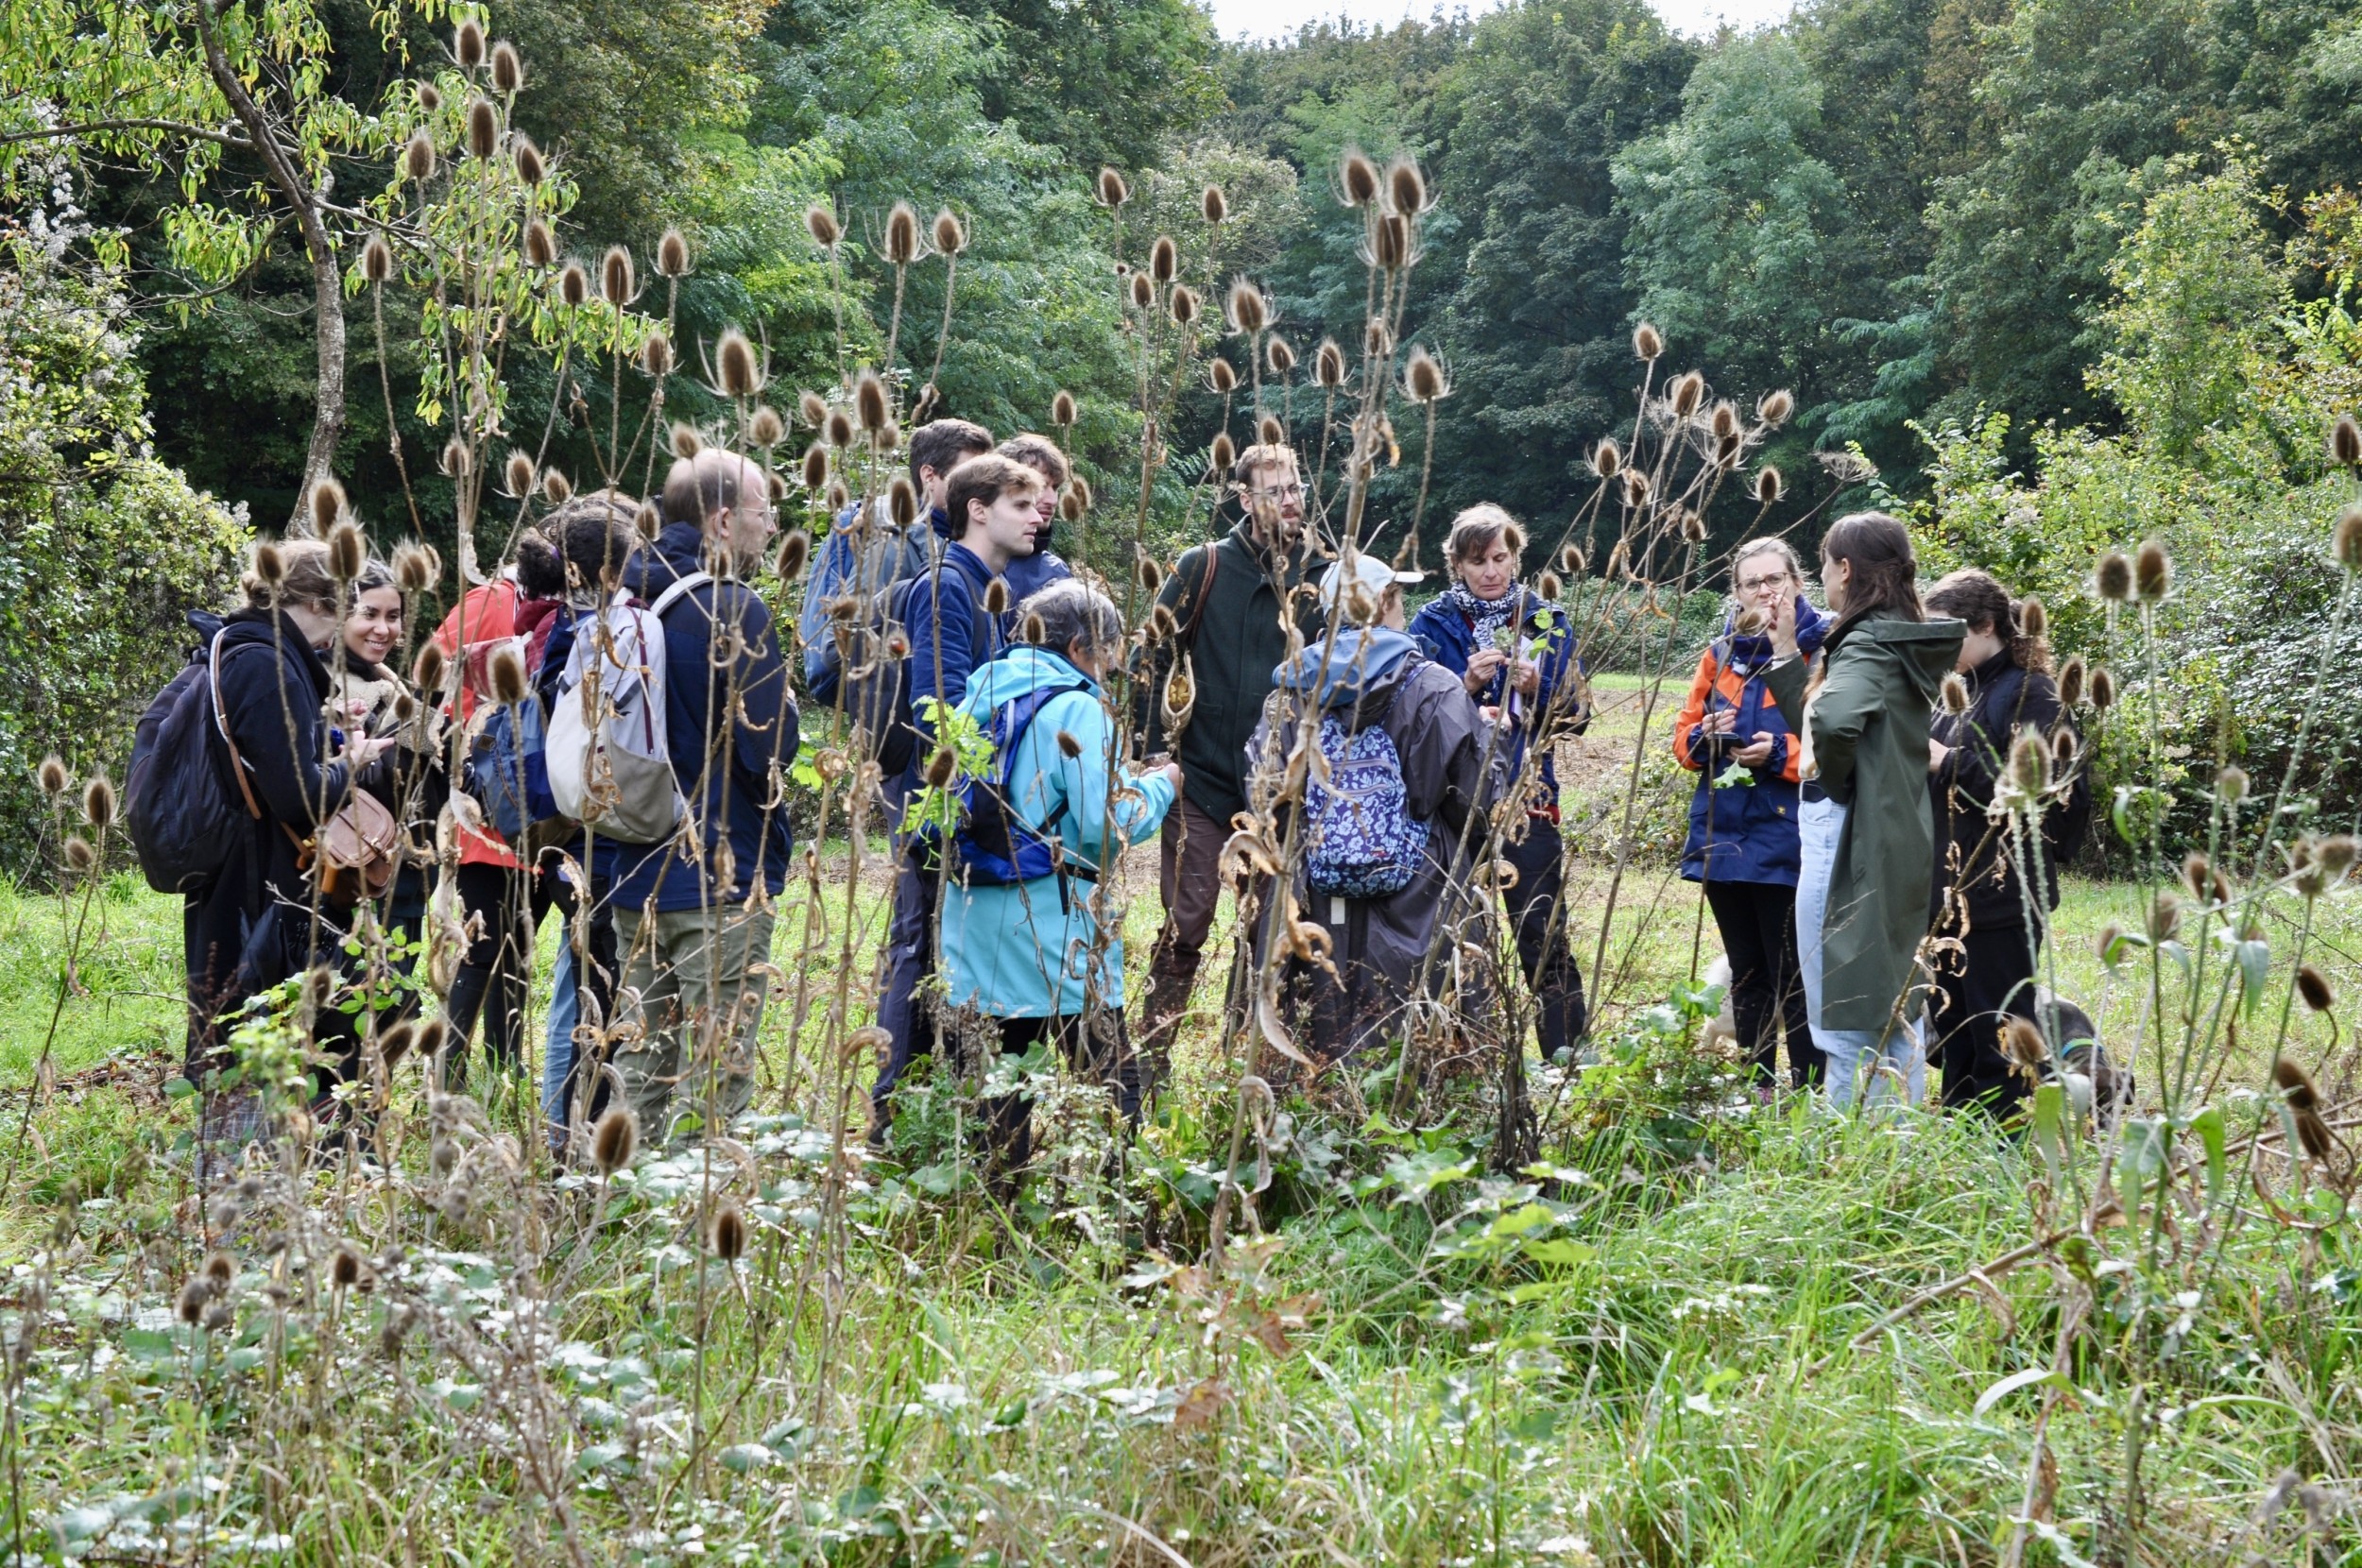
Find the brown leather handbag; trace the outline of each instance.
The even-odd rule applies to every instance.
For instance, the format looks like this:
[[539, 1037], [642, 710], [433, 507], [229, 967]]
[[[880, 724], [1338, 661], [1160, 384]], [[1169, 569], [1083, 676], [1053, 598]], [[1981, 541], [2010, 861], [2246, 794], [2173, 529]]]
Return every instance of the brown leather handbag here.
[[[324, 898], [340, 908], [349, 909], [362, 898], [381, 896], [396, 874], [402, 828], [387, 807], [355, 783], [344, 804], [307, 839], [284, 822], [279, 826], [297, 848], [299, 867], [316, 878]], [[248, 770], [229, 727], [219, 684], [219, 639], [214, 645], [211, 675], [217, 727], [230, 753], [233, 774], [248, 810], [258, 822], [265, 816], [247, 776]]]

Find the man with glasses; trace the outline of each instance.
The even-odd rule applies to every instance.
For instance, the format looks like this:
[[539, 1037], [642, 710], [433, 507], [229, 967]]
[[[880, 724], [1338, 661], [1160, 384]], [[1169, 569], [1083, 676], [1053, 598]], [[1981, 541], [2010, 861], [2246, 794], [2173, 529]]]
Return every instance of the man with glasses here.
[[[1185, 774], [1180, 798], [1163, 828], [1160, 889], [1167, 916], [1154, 950], [1141, 1040], [1151, 1087], [1161, 1082], [1169, 1064], [1172, 1034], [1189, 1003], [1221, 890], [1219, 861], [1234, 815], [1245, 810], [1245, 745], [1274, 688], [1274, 671], [1289, 656], [1288, 626], [1292, 618], [1308, 641], [1322, 635], [1323, 619], [1312, 594], [1298, 594], [1311, 555], [1305, 537], [1304, 489], [1293, 450], [1282, 445], [1255, 445], [1241, 452], [1231, 469], [1231, 489], [1244, 515], [1224, 537], [1184, 552], [1158, 597], [1177, 624], [1177, 634], [1159, 644], [1140, 693], [1144, 751], [1171, 751]], [[1177, 660], [1187, 660], [1192, 700], [1186, 723], [1167, 736], [1164, 716], [1166, 683]]]

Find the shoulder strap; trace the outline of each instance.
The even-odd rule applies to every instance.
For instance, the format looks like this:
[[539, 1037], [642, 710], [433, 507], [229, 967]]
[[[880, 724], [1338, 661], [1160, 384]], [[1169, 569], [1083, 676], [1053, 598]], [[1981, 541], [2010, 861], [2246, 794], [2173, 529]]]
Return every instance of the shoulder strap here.
[[1220, 543], [1218, 539], [1202, 545], [1204, 565], [1193, 597], [1192, 610], [1182, 633], [1184, 642], [1193, 651], [1198, 631], [1204, 618], [1218, 570]]
[[714, 579], [710, 573], [700, 571], [677, 577], [657, 599], [650, 607], [649, 613], [659, 620], [672, 605], [693, 589], [713, 583]]
[[208, 658], [211, 697], [217, 728], [229, 752], [232, 772], [247, 810], [256, 821], [262, 820], [263, 814], [247, 776], [248, 768], [230, 731], [220, 688], [221, 642], [226, 631], [214, 634]]

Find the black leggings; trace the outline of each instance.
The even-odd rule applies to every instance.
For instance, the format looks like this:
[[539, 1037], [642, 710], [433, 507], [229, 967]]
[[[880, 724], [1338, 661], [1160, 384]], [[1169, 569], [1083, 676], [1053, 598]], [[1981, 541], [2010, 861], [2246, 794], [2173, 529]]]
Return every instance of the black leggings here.
[[511, 1074], [522, 1070], [528, 990], [534, 967], [537, 931], [553, 900], [550, 885], [556, 878], [525, 869], [486, 864], [461, 864], [455, 878], [466, 919], [481, 924], [481, 934], [472, 942], [458, 969], [444, 1008], [449, 1035], [446, 1044], [445, 1087], [455, 1090], [465, 1085], [470, 1039], [480, 1014], [484, 1016], [486, 1054], [496, 1069]]
[[[1087, 1032], [1083, 1015], [1000, 1019], [1000, 1051], [1004, 1056], [1021, 1056], [1038, 1041], [1054, 1041], [1071, 1072], [1108, 1090], [1128, 1128], [1138, 1123], [1142, 1089], [1140, 1065], [1130, 1045], [1121, 1011], [1108, 1010], [1093, 1015], [1093, 1028]], [[984, 1119], [989, 1156], [989, 1182], [997, 1197], [1013, 1198], [1022, 1170], [1032, 1158], [1032, 1098], [1013, 1093], [984, 1101]]]
[[1936, 1099], [1945, 1109], [1974, 1106], [2004, 1118], [2018, 1109], [2028, 1095], [2028, 1085], [2001, 1050], [2001, 1033], [2011, 1017], [2036, 1019], [2034, 945], [2023, 924], [2013, 923], [1994, 929], [1973, 929], [1961, 934], [1961, 949], [1939, 961], [1931, 1002], [1929, 1062], [1942, 1074]]
[[1539, 1003], [1538, 1032], [1541, 1054], [1548, 1061], [1581, 1038], [1587, 1028], [1587, 1010], [1582, 979], [1572, 949], [1570, 912], [1564, 907], [1563, 841], [1558, 825], [1546, 817], [1530, 817], [1524, 839], [1501, 844], [1501, 856], [1518, 874], [1506, 895], [1523, 971]]
[[1776, 1083], [1777, 1025], [1785, 1025], [1792, 1086], [1802, 1089], [1823, 1082], [1824, 1056], [1811, 1039], [1795, 932], [1795, 887], [1789, 885], [1711, 880], [1704, 884], [1705, 896], [1713, 911], [1732, 971], [1730, 998], [1739, 1046], [1748, 1052], [1753, 1079], [1759, 1083]]

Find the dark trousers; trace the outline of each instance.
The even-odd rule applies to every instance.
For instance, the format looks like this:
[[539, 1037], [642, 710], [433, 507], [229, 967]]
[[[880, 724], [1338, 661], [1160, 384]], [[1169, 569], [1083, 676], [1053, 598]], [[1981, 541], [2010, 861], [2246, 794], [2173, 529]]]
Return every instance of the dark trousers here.
[[1962, 950], [1941, 961], [1931, 1002], [1929, 1063], [1943, 1074], [1936, 1099], [1946, 1109], [1975, 1105], [2003, 1118], [2018, 1109], [2028, 1094], [2028, 1084], [2010, 1065], [1999, 1038], [2009, 1017], [2036, 1018], [2033, 943], [2023, 925], [2012, 924], [1994, 929], [1973, 929], [1961, 935]]
[[1732, 969], [1731, 998], [1734, 1023], [1740, 1045], [1749, 1054], [1753, 1077], [1757, 1083], [1776, 1083], [1777, 1026], [1785, 1026], [1792, 1086], [1800, 1089], [1821, 1084], [1824, 1075], [1824, 1056], [1812, 1041], [1797, 948], [1793, 885], [1710, 880], [1703, 885]]
[[[1129, 1044], [1121, 1013], [1110, 1010], [1096, 1014], [1088, 1031], [1082, 1015], [999, 1019], [1001, 1054], [1020, 1056], [1040, 1041], [1053, 1042], [1071, 1072], [1081, 1079], [1105, 1086], [1128, 1127], [1138, 1123], [1142, 1095], [1140, 1065]], [[1019, 1177], [1032, 1156], [1032, 1098], [1019, 1093], [984, 1100], [984, 1134], [989, 1147], [989, 1182], [998, 1197], [1014, 1198]]]
[[1169, 1068], [1173, 1036], [1190, 1001], [1221, 893], [1220, 854], [1231, 828], [1183, 796], [1167, 816], [1161, 841], [1160, 893], [1167, 914], [1153, 951], [1143, 1014], [1144, 1024], [1141, 1052], [1149, 1075], [1160, 1082]]
[[487, 1057], [500, 1072], [521, 1071], [528, 990], [534, 965], [536, 932], [553, 898], [548, 884], [556, 879], [536, 875], [531, 869], [485, 864], [461, 864], [455, 877], [465, 916], [481, 929], [459, 965], [444, 1008], [447, 1026], [445, 1085], [455, 1090], [465, 1083], [470, 1037], [482, 1015]]
[[938, 873], [921, 867], [916, 858], [906, 852], [899, 855], [892, 919], [884, 956], [885, 977], [878, 1010], [878, 1025], [888, 1033], [888, 1058], [873, 1084], [871, 1140], [880, 1143], [891, 1119], [891, 1099], [895, 1086], [914, 1058], [934, 1053], [935, 1029], [926, 1008], [919, 1002], [916, 991], [934, 967], [935, 909]]
[[1543, 817], [1532, 817], [1522, 842], [1501, 844], [1501, 858], [1515, 869], [1516, 878], [1507, 896], [1522, 969], [1539, 1005], [1538, 1034], [1541, 1052], [1547, 1061], [1581, 1039], [1587, 1026], [1587, 1009], [1580, 972], [1573, 952], [1568, 912], [1563, 906], [1564, 873], [1562, 838], [1558, 825]]

